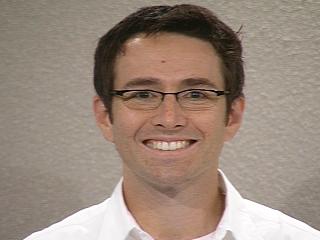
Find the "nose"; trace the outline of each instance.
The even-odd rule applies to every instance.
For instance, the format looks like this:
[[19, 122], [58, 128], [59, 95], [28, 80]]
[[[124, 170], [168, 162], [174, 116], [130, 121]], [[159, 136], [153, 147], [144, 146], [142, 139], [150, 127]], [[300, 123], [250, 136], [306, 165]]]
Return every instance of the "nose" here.
[[155, 112], [155, 114], [152, 119], [152, 124], [155, 126], [167, 129], [176, 129], [181, 128], [185, 126], [187, 122], [187, 117], [186, 119], [185, 113], [178, 102], [177, 101], [175, 96], [173, 95], [166, 95], [163, 100], [161, 104]]

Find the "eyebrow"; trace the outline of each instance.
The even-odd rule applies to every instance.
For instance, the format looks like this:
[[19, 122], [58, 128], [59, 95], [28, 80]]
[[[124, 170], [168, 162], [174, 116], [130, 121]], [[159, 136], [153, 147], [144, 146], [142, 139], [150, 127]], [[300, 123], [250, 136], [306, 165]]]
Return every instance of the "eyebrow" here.
[[[157, 78], [151, 77], [142, 78], [138, 77], [131, 80], [124, 85], [124, 89], [128, 89], [136, 87], [148, 87], [157, 86], [161, 85], [161, 80]], [[207, 87], [215, 89], [217, 89], [217, 86], [213, 82], [206, 78], [185, 78], [187, 79], [183, 79], [180, 85], [180, 87]]]
[[182, 86], [191, 87], [207, 87], [216, 89], [218, 87], [213, 82], [206, 78], [187, 78], [182, 81]]
[[144, 86], [148, 87], [149, 86], [155, 86], [160, 84], [160, 80], [156, 78], [151, 77], [145, 78], [139, 78], [139, 77], [131, 80], [124, 85], [124, 88], [127, 89], [134, 87], [139, 87]]

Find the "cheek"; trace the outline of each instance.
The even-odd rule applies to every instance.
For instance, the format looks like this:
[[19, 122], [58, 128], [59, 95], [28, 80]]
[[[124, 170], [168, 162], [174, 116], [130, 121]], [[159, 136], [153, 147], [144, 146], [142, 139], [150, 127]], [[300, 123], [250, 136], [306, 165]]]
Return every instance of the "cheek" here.
[[113, 131], [114, 141], [115, 145], [118, 146], [122, 145], [130, 141], [134, 138], [135, 134], [135, 126], [134, 121], [128, 121], [123, 119], [115, 118], [114, 121]]
[[113, 112], [113, 133], [115, 140], [115, 142], [126, 142], [130, 141], [135, 138], [136, 135], [140, 128], [143, 126], [144, 122], [142, 114], [130, 110], [124, 107], [114, 105], [114, 109], [118, 109]]
[[220, 136], [224, 134], [226, 128], [226, 124], [224, 111], [208, 111], [208, 112], [200, 114], [194, 116], [193, 121], [194, 119], [194, 125], [199, 129], [197, 130], [201, 131], [206, 138], [214, 138], [219, 139]]
[[116, 149], [120, 155], [122, 159], [127, 159], [129, 155], [133, 155], [129, 153], [132, 152], [133, 143], [134, 143], [135, 129], [133, 121], [127, 121], [127, 120], [123, 118], [116, 117], [112, 120], [114, 121], [113, 130], [114, 141], [114, 145]]

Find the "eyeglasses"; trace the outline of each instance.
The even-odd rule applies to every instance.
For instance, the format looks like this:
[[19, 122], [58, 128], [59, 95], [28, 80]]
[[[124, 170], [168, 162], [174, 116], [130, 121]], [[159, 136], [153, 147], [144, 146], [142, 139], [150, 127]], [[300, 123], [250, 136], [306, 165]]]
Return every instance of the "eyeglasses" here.
[[177, 101], [182, 108], [193, 111], [202, 110], [208, 109], [214, 107], [216, 103], [220, 96], [230, 94], [230, 91], [211, 90], [205, 89], [189, 89], [177, 92], [163, 92], [146, 89], [141, 90], [115, 90], [111, 91], [111, 94], [122, 99], [127, 107], [132, 109], [139, 110], [150, 110], [158, 108], [164, 99], [165, 95], [175, 95]]

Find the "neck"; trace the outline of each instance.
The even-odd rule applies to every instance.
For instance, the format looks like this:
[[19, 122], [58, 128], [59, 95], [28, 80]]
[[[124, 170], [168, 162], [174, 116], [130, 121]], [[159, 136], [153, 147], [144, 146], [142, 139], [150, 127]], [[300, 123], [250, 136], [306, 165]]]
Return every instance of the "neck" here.
[[224, 196], [219, 192], [218, 179], [218, 173], [216, 168], [214, 171], [209, 171], [200, 177], [198, 177], [187, 183], [161, 186], [149, 183], [138, 177], [130, 174], [124, 175], [124, 196], [128, 208], [142, 229], [147, 232], [156, 239], [193, 239], [208, 234], [216, 229], [224, 210]]

